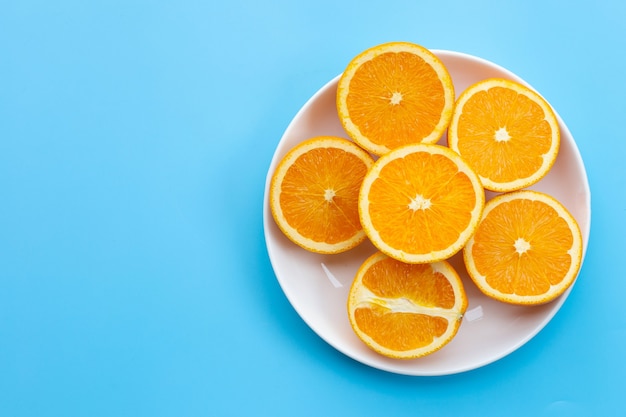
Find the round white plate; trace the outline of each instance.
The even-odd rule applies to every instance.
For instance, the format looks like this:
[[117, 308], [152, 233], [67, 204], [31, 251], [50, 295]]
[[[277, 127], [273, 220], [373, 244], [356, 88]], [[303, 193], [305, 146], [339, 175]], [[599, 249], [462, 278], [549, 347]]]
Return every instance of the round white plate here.
[[[335, 99], [338, 76], [319, 90], [299, 111], [286, 130], [278, 145], [267, 174], [264, 203], [264, 226], [266, 243], [270, 259], [277, 278], [286, 296], [300, 316], [321, 338], [346, 355], [364, 364], [383, 370], [400, 374], [428, 376], [459, 373], [489, 364], [511, 353], [526, 343], [546, 325], [561, 307], [573, 287], [552, 303], [534, 307], [511, 306], [490, 299], [481, 294], [468, 277], [459, 253], [450, 260], [463, 279], [469, 300], [468, 309], [456, 337], [441, 350], [425, 357], [407, 361], [390, 359], [375, 353], [359, 340], [349, 325], [346, 307], [347, 294], [356, 271], [367, 256], [376, 251], [368, 241], [353, 250], [337, 255], [321, 255], [307, 252], [289, 241], [280, 231], [274, 222], [268, 206], [268, 189], [271, 176], [279, 160], [296, 144], [310, 137], [321, 135], [348, 137], [341, 125], [336, 112]], [[555, 197], [569, 209], [580, 225], [586, 251], [590, 227], [590, 191], [584, 165], [574, 139], [557, 113], [561, 131], [561, 148], [555, 164], [547, 176], [531, 188], [545, 192]], [[485, 60], [457, 52], [433, 50], [447, 67], [453, 79], [457, 96], [472, 83], [490, 77], [503, 77], [529, 85], [506, 69]], [[446, 144], [445, 134], [439, 144]]]

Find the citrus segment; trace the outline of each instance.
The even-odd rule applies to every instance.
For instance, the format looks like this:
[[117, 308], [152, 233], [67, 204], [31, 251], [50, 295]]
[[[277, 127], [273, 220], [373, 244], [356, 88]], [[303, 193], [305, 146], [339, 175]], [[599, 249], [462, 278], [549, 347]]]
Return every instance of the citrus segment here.
[[339, 117], [344, 128], [353, 140], [374, 154], [381, 155], [390, 150], [409, 143], [436, 143], [447, 127], [452, 115], [455, 95], [451, 77], [443, 64], [436, 55], [420, 45], [404, 42], [392, 42], [373, 47], [361, 53], [351, 60], [338, 82], [337, 99], [337, 108]]
[[526, 86], [509, 80], [493, 78], [481, 81], [470, 86], [459, 96], [448, 131], [448, 145], [462, 156], [479, 175], [485, 188], [494, 191], [506, 192], [521, 189], [537, 182], [546, 175], [554, 163], [559, 149], [560, 141], [560, 132], [556, 116], [548, 103], [538, 94]]
[[476, 232], [464, 249], [464, 258], [468, 274], [484, 294], [501, 301], [516, 304], [539, 304], [551, 301], [563, 293], [574, 281], [581, 265], [583, 248], [581, 232], [575, 219], [559, 201], [544, 193], [527, 190], [500, 195], [489, 201], [485, 207], [483, 218]]
[[285, 155], [277, 167], [272, 177], [270, 187], [270, 208], [275, 221], [284, 234], [295, 243], [308, 250], [319, 253], [336, 253], [348, 250], [365, 240], [366, 236], [361, 226], [358, 213], [358, 193], [364, 176], [373, 163], [371, 156], [357, 145], [346, 139], [335, 137], [323, 136], [307, 140], [298, 145]]
[[480, 219], [485, 199], [484, 191], [477, 176], [458, 154], [443, 146], [432, 144], [413, 144], [398, 148], [380, 157], [374, 164], [364, 179], [359, 196], [359, 211], [363, 228], [372, 242], [379, 250], [396, 259], [409, 263], [428, 263], [448, 258], [460, 250], [474, 231]]
[[348, 310], [350, 323], [356, 334], [364, 343], [378, 353], [392, 358], [407, 359], [424, 356], [440, 349], [450, 341], [456, 334], [467, 306], [467, 298], [461, 280], [456, 272], [448, 262], [444, 261], [431, 264], [408, 264], [395, 260], [378, 251], [366, 260], [359, 269], [350, 289], [348, 300]]

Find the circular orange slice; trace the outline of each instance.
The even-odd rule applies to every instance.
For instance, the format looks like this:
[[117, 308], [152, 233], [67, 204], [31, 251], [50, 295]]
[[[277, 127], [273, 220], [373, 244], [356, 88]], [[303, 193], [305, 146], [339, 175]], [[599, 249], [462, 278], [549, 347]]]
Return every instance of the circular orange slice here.
[[465, 264], [469, 275], [483, 293], [493, 298], [507, 303], [531, 305], [549, 302], [559, 296], [574, 282], [581, 264], [583, 247], [581, 233], [575, 219], [559, 201], [544, 193], [528, 190], [524, 190], [500, 195], [486, 203], [483, 218], [474, 235], [469, 241], [463, 251]]
[[468, 304], [467, 298], [459, 275], [448, 262], [444, 261], [431, 264], [406, 264], [389, 257], [378, 251], [366, 260], [360, 267], [350, 288], [347, 305], [350, 323], [355, 333], [365, 344], [378, 353], [392, 358], [407, 359], [421, 357], [435, 352], [450, 342], [457, 333]]
[[320, 253], [339, 253], [354, 247], [367, 238], [359, 222], [358, 205], [358, 194], [364, 176], [373, 163], [372, 157], [352, 141], [337, 137], [323, 136], [309, 139], [292, 148], [283, 158], [272, 175], [269, 198], [270, 208], [275, 221], [281, 230], [291, 241], [310, 251]]
[[398, 148], [380, 157], [365, 176], [359, 197], [359, 213], [364, 230], [374, 245], [381, 251], [398, 260], [409, 263], [429, 263], [445, 259], [460, 251], [472, 234], [480, 220], [485, 200], [484, 190], [478, 177], [458, 154], [446, 147], [434, 144], [412, 144]]
[[339, 117], [344, 128], [353, 140], [372, 153], [382, 155], [390, 150], [409, 143], [434, 143], [438, 141], [449, 124], [453, 109], [455, 97], [453, 82], [446, 68], [436, 55], [422, 46], [405, 42], [392, 42], [373, 47], [364, 51], [352, 59], [340, 78], [337, 91], [337, 108]]
[[459, 96], [448, 130], [448, 145], [462, 156], [480, 177], [485, 188], [493, 191], [506, 192], [522, 189], [536, 183], [547, 174], [555, 162], [560, 143], [560, 132], [556, 116], [549, 104], [536, 92], [519, 83], [503, 79], [494, 78], [481, 81], [470, 86]]

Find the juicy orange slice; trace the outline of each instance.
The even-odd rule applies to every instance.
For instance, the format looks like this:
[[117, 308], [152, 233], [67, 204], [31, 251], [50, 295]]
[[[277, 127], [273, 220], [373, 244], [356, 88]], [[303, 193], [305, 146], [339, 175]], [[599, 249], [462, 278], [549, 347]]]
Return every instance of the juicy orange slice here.
[[485, 207], [483, 218], [475, 234], [469, 241], [463, 251], [466, 267], [470, 276], [484, 294], [501, 301], [516, 304], [539, 304], [551, 301], [560, 295], [574, 282], [581, 264], [583, 247], [581, 233], [576, 221], [562, 204], [547, 194], [529, 190], [524, 190], [499, 195], [488, 202]]
[[448, 126], [453, 110], [455, 95], [452, 80], [446, 68], [437, 56], [422, 46], [405, 42], [393, 42], [376, 46], [366, 50], [352, 59], [339, 80], [337, 94], [337, 108], [339, 117], [344, 128], [353, 140], [372, 153], [382, 155], [390, 150], [409, 143], [436, 143]]
[[484, 190], [478, 177], [458, 154], [446, 147], [434, 144], [412, 144], [398, 148], [380, 157], [365, 176], [359, 197], [359, 213], [364, 230], [374, 245], [389, 256], [407, 263], [428, 263], [446, 259], [461, 250], [476, 228], [480, 220], [485, 200]]
[[350, 323], [355, 333], [365, 344], [378, 353], [392, 358], [409, 359], [427, 355], [440, 349], [453, 339], [457, 332], [468, 303], [462, 283], [457, 273], [448, 262], [444, 261], [431, 264], [406, 264], [389, 257], [378, 251], [366, 260], [359, 269], [350, 289], [347, 305]]
[[357, 145], [349, 140], [337, 137], [323, 136], [304, 141], [287, 153], [278, 165], [271, 179], [269, 201], [272, 214], [281, 231], [293, 242], [310, 251], [320, 253], [338, 253], [348, 250], [362, 242], [366, 237], [359, 220], [358, 207], [358, 194], [364, 176], [373, 163], [372, 157]]
[[462, 156], [480, 177], [485, 188], [494, 191], [507, 192], [527, 187], [537, 182], [545, 176], [554, 164], [560, 146], [560, 132], [556, 116], [549, 104], [538, 93], [523, 85], [509, 80], [493, 78], [481, 81], [470, 86], [459, 96], [448, 131], [448, 145]]

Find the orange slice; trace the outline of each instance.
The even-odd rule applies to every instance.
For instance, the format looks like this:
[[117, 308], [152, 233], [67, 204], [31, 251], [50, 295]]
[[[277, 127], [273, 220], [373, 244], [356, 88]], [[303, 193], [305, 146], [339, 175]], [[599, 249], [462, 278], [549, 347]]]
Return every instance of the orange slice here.
[[380, 354], [393, 358], [408, 359], [424, 356], [439, 350], [456, 336], [468, 303], [462, 283], [457, 273], [448, 262], [444, 261], [431, 264], [406, 264], [389, 257], [378, 251], [366, 260], [359, 269], [350, 289], [347, 305], [350, 323], [357, 336], [369, 347]]
[[455, 99], [454, 88], [451, 77], [446, 68], [437, 56], [422, 46], [405, 42], [393, 42], [376, 46], [366, 50], [351, 60], [338, 82], [337, 99], [337, 108], [339, 117], [344, 128], [353, 140], [372, 153], [382, 155], [390, 150], [409, 143], [436, 143], [447, 127], [451, 118]]
[[499, 195], [488, 202], [485, 207], [483, 218], [475, 234], [469, 241], [463, 251], [465, 263], [470, 276], [484, 294], [501, 301], [516, 304], [539, 304], [549, 302], [563, 293], [575, 280], [581, 264], [583, 247], [581, 233], [575, 219], [560, 202], [547, 194], [529, 190], [524, 190]]
[[296, 244], [310, 251], [320, 253], [338, 253], [348, 250], [362, 242], [366, 237], [359, 220], [358, 207], [358, 195], [360, 186], [366, 173], [373, 163], [372, 157], [357, 145], [349, 140], [337, 137], [323, 136], [307, 140], [296, 146], [285, 155], [272, 175], [269, 198], [270, 208], [275, 221], [283, 233]]
[[461, 249], [473, 233], [480, 220], [485, 200], [484, 190], [478, 177], [458, 154], [446, 147], [434, 144], [412, 144], [398, 148], [380, 157], [365, 176], [359, 197], [359, 213], [363, 227], [370, 240], [379, 250], [396, 259], [409, 263], [430, 263], [448, 258]]
[[554, 164], [560, 146], [560, 132], [556, 116], [549, 104], [538, 93], [523, 85], [509, 80], [493, 78], [481, 81], [472, 85], [463, 92], [457, 101], [453, 116], [448, 129], [448, 145], [465, 159], [480, 177], [485, 188], [494, 191], [505, 192], [512, 191], [527, 187], [537, 182], [545, 176]]

